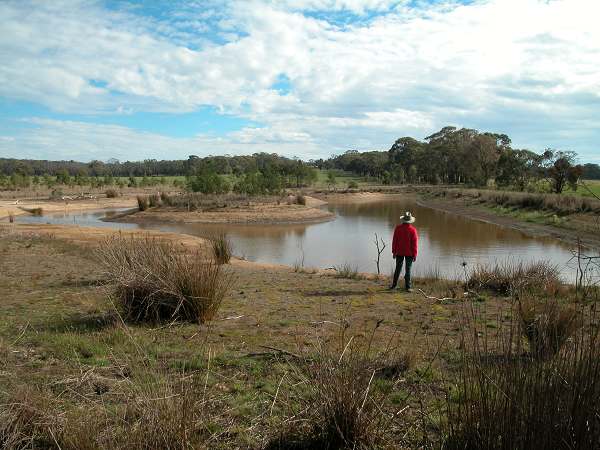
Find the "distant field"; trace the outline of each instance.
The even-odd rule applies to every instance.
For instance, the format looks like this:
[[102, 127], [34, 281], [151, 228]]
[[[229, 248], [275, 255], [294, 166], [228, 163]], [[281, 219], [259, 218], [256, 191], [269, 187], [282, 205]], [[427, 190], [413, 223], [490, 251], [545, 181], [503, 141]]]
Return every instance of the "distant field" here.
[[[339, 170], [333, 170], [336, 176], [336, 187], [341, 188], [346, 188], [351, 181], [355, 182], [360, 186], [365, 186], [379, 184], [379, 181], [375, 178], [364, 177], [358, 176], [350, 172]], [[327, 180], [329, 170], [317, 170], [318, 176], [317, 181], [314, 186], [316, 188], [320, 188], [329, 187]]]
[[[582, 196], [591, 197], [595, 196], [600, 197], [600, 180], [583, 180], [584, 186], [580, 185], [575, 193], [569, 188], [565, 189], [565, 193], [578, 195]], [[587, 190], [585, 186], [587, 186]]]

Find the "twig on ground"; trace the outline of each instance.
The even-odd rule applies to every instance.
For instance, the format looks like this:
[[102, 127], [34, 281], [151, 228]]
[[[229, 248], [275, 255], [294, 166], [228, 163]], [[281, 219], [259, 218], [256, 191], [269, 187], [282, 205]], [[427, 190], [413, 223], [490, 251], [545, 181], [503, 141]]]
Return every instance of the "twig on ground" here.
[[455, 299], [451, 297], [447, 297], [439, 298], [434, 296], [430, 296], [426, 294], [423, 290], [419, 289], [416, 290], [421, 293], [424, 297], [431, 300], [435, 300], [439, 302], [454, 300]]

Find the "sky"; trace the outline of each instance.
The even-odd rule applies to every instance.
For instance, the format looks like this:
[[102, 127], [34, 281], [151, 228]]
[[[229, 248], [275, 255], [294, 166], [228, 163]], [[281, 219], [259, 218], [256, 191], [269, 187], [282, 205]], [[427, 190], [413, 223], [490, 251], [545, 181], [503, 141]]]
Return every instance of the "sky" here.
[[307, 160], [327, 157], [349, 150], [388, 150], [396, 139], [405, 135], [421, 139], [448, 125], [509, 134], [515, 147], [540, 152], [547, 148], [576, 151], [581, 161], [600, 163], [600, 0], [172, 0], [168, 1], [116, 0], [0, 0], [0, 157], [87, 161], [98, 160], [186, 159], [188, 155], [250, 154], [263, 151]]

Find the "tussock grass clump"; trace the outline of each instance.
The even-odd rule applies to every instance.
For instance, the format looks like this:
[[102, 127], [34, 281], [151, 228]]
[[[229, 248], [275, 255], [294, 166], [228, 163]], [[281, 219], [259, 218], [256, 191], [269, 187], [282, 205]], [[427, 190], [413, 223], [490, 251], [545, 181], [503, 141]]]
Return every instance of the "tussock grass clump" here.
[[106, 197], [109, 198], [116, 198], [120, 196], [120, 192], [114, 189], [107, 189], [105, 192]]
[[[310, 358], [302, 366], [297, 366], [295, 372], [303, 386], [299, 406], [302, 413], [294, 415], [290, 422], [291, 430], [273, 439], [266, 448], [271, 449], [364, 449], [377, 448], [385, 442], [385, 435], [391, 431], [391, 418], [380, 409], [389, 393], [375, 388], [377, 377], [382, 374], [397, 379], [396, 375], [405, 371], [407, 366], [396, 366], [400, 360], [389, 359], [387, 354], [370, 355], [370, 344], [361, 343], [353, 337], [347, 340], [342, 336], [342, 345], [338, 347], [318, 341]], [[388, 372], [382, 373], [387, 366]]]
[[161, 192], [160, 197], [160, 199], [163, 205], [169, 206], [173, 206], [174, 202], [173, 199], [170, 195], [165, 192]]
[[190, 254], [184, 254], [172, 243], [150, 238], [138, 239], [118, 236], [106, 240], [97, 252], [97, 256], [105, 271], [107, 278], [115, 283], [114, 295], [125, 318], [133, 322], [144, 321], [158, 322], [166, 320], [182, 320], [203, 323], [211, 319], [218, 309], [230, 283], [230, 277], [223, 270], [221, 265], [197, 252]]
[[448, 395], [445, 449], [476, 449], [581, 449], [600, 448], [600, 345], [598, 329], [581, 329], [555, 356], [548, 358], [539, 358], [534, 354], [525, 354], [513, 326], [504, 330], [504, 344], [498, 353], [491, 353], [482, 339], [478, 339], [464, 352], [459, 365], [458, 381], [454, 387], [454, 395]]
[[215, 260], [218, 264], [225, 264], [229, 263], [233, 253], [233, 249], [232, 244], [225, 231], [220, 231], [211, 237], [211, 243], [214, 256]]
[[306, 205], [306, 198], [304, 195], [300, 194], [296, 196], [296, 203], [300, 205]]
[[525, 291], [550, 293], [555, 292], [559, 289], [562, 283], [560, 277], [558, 268], [546, 262], [542, 261], [528, 264], [507, 262], [492, 265], [478, 265], [470, 275], [467, 281], [467, 289], [481, 289], [488, 290], [501, 295], [511, 295], [515, 293]]
[[352, 265], [348, 263], [343, 264], [338, 266], [334, 266], [333, 268], [336, 272], [336, 277], [339, 278], [356, 279], [360, 279], [361, 277], [358, 271], [358, 267]]
[[139, 211], [144, 211], [148, 209], [149, 205], [148, 197], [144, 196], [139, 196], [138, 194], [137, 198], [137, 202]]
[[148, 196], [148, 203], [149, 207], [153, 208], [154, 207], [160, 206], [161, 202], [160, 201], [160, 197], [156, 194], [152, 194]]
[[528, 299], [519, 301], [519, 314], [523, 333], [529, 342], [530, 352], [538, 358], [547, 358], [556, 355], [568, 340], [577, 330], [580, 323], [577, 311], [572, 306], [563, 304], [555, 300], [538, 300]]

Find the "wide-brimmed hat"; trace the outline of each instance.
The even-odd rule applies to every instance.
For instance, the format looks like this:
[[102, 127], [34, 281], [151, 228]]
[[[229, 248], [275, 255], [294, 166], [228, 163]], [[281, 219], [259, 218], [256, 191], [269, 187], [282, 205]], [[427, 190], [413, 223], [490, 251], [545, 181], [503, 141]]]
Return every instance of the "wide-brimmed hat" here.
[[402, 216], [400, 216], [402, 223], [414, 223], [415, 221], [415, 217], [409, 212], [404, 212], [406, 213]]

